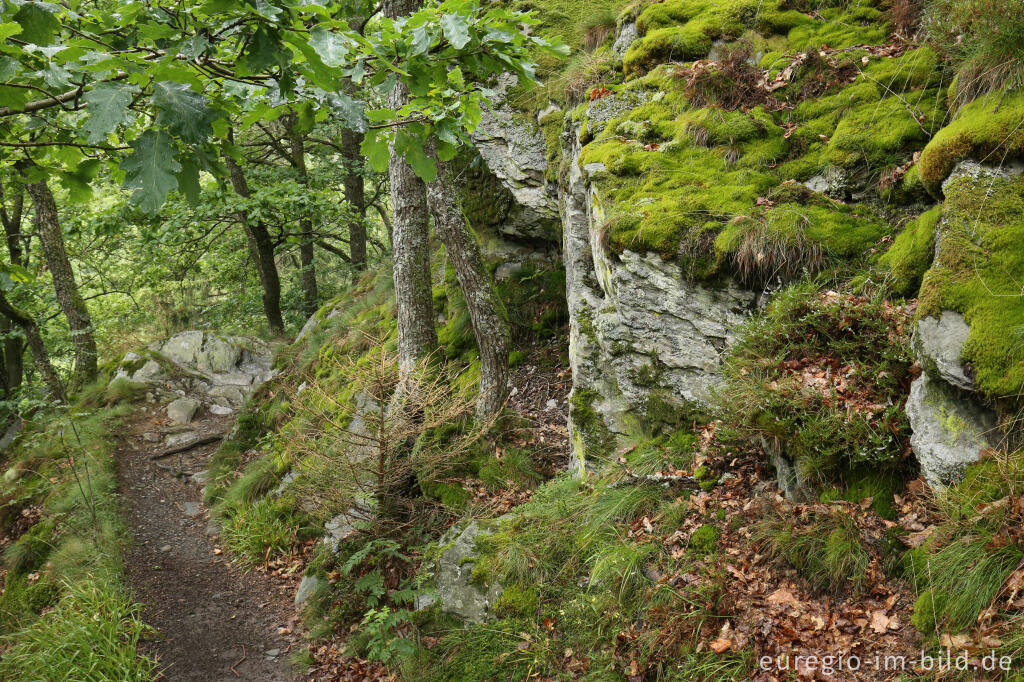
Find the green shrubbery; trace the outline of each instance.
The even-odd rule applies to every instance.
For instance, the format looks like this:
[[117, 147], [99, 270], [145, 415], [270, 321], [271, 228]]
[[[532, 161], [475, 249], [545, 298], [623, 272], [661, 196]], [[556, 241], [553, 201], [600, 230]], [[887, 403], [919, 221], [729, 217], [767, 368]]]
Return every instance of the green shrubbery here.
[[802, 478], [812, 486], [843, 480], [859, 467], [867, 466], [881, 472], [897, 473], [903, 465], [902, 456], [910, 431], [902, 407], [905, 398], [911, 359], [908, 334], [909, 321], [901, 310], [883, 301], [834, 292], [818, 293], [812, 288], [801, 284], [776, 295], [765, 313], [749, 323], [725, 364], [726, 385], [719, 393], [719, 402], [724, 412], [724, 438], [759, 441], [767, 448], [795, 463]]
[[774, 558], [781, 559], [794, 567], [813, 589], [829, 591], [835, 593], [846, 590], [857, 594], [865, 584], [868, 566], [872, 556], [871, 550], [848, 510], [831, 508], [824, 505], [804, 508], [796, 515], [780, 509], [763, 505], [765, 515], [758, 521], [754, 539], [762, 543], [763, 551]]
[[[119, 508], [113, 462], [114, 428], [127, 413], [128, 406], [99, 409], [85, 414], [83, 402], [70, 407], [70, 414], [46, 412], [22, 434], [9, 466], [21, 475], [2, 483], [4, 498], [16, 509], [37, 510], [40, 518], [3, 553], [6, 569], [0, 605], [0, 631], [5, 649], [0, 660], [0, 678], [14, 680], [149, 680], [156, 665], [137, 651], [139, 640], [148, 632], [123, 585], [121, 554], [126, 535]], [[102, 394], [90, 389], [83, 393], [85, 400]]]

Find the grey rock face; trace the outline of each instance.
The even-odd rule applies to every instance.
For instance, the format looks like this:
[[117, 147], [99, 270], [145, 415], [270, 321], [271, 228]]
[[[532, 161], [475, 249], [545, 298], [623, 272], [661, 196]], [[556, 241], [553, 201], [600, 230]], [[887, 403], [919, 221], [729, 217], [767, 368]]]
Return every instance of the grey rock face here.
[[635, 22], [629, 22], [621, 26], [618, 34], [611, 48], [612, 52], [617, 55], [620, 59], [624, 57], [632, 43], [639, 38], [639, 33]]
[[[203, 400], [227, 408], [240, 406], [253, 390], [274, 375], [272, 368], [272, 350], [264, 341], [253, 338], [221, 336], [200, 331], [188, 331], [174, 335], [165, 341], [152, 344], [150, 350], [161, 355], [165, 364], [170, 363], [181, 370], [172, 377], [158, 359], [150, 359], [131, 374], [130, 380], [142, 383], [166, 383], [180, 393], [202, 394]], [[143, 358], [138, 353], [128, 353], [121, 364], [135, 364]], [[115, 378], [128, 377], [128, 372], [122, 368]]]
[[914, 338], [914, 348], [919, 358], [928, 369], [934, 371], [949, 384], [968, 391], [973, 391], [975, 387], [972, 379], [966, 375], [960, 359], [962, 350], [969, 334], [969, 327], [960, 314], [952, 311], [944, 311], [939, 319], [931, 316], [918, 321]]
[[[714, 288], [687, 282], [678, 264], [663, 261], [658, 255], [625, 252], [619, 256], [607, 254], [600, 237], [606, 218], [598, 192], [590, 180], [607, 171], [601, 164], [591, 164], [583, 171], [579, 166], [581, 124], [574, 134], [563, 135], [563, 156], [568, 159], [566, 176], [556, 189], [545, 182], [546, 144], [540, 130], [498, 98], [486, 115], [473, 140], [488, 166], [521, 204], [544, 216], [560, 216], [570, 324], [570, 354], [574, 391], [595, 391], [600, 397], [593, 405], [612, 433], [624, 434], [647, 413], [654, 399], [673, 405], [707, 401], [710, 389], [720, 381], [719, 365], [722, 354], [733, 340], [734, 329], [757, 305], [757, 295], [729, 283]], [[606, 123], [650, 99], [650, 94], [631, 93], [597, 99], [586, 106], [586, 127], [596, 135]], [[570, 439], [574, 446], [577, 469], [585, 466], [582, 456], [585, 447], [570, 418]], [[624, 51], [636, 36], [636, 26], [625, 25], [617, 36], [616, 49]], [[508, 277], [512, 267], [500, 271]]]
[[202, 347], [205, 334], [200, 331], [189, 331], [179, 333], [171, 337], [159, 347], [160, 352], [174, 362], [183, 366], [195, 366], [197, 362], [197, 355]]
[[313, 313], [307, 320], [296, 337], [294, 342], [299, 342], [315, 328], [319, 322], [317, 315]]
[[208, 335], [203, 345], [201, 353], [197, 355], [196, 368], [203, 372], [222, 373], [232, 373], [241, 360], [243, 350], [238, 345], [218, 336]]
[[947, 186], [953, 181], [963, 177], [967, 177], [975, 181], [981, 181], [985, 179], [1000, 178], [1011, 178], [1020, 175], [1024, 170], [1024, 162], [1013, 160], [1008, 161], [997, 166], [985, 165], [972, 160], [963, 160], [958, 162], [950, 174], [942, 183], [942, 190], [945, 194]]
[[352, 533], [356, 530], [355, 524], [362, 520], [366, 520], [363, 515], [352, 509], [349, 513], [343, 513], [336, 516], [325, 523], [325, 527], [326, 533], [323, 542], [330, 545], [333, 552], [337, 552], [342, 542]]
[[24, 419], [16, 418], [4, 432], [2, 437], [0, 437], [0, 452], [4, 452], [13, 443], [24, 428]]
[[323, 579], [315, 575], [305, 575], [300, 582], [294, 598], [294, 603], [296, 607], [302, 606], [323, 583]]
[[503, 587], [496, 581], [484, 587], [471, 584], [472, 572], [479, 554], [476, 548], [476, 540], [484, 532], [477, 521], [473, 520], [467, 524], [454, 526], [441, 540], [442, 551], [436, 567], [435, 582], [437, 597], [443, 611], [458, 616], [468, 623], [482, 623], [489, 617], [491, 608], [503, 591]]
[[[601, 197], [577, 163], [581, 146], [577, 140], [567, 152], [572, 159], [561, 197], [563, 247], [570, 326], [569, 354], [573, 377], [573, 391], [596, 391], [601, 397], [592, 405], [612, 433], [623, 434], [647, 413], [653, 399], [679, 405], [707, 402], [711, 388], [720, 383], [720, 358], [733, 341], [735, 328], [758, 306], [756, 294], [728, 283], [714, 288], [686, 281], [679, 265], [663, 261], [659, 255], [626, 251], [617, 256], [607, 253], [599, 238], [606, 219]], [[570, 416], [569, 429], [577, 470], [583, 470], [585, 445]], [[624, 105], [616, 104], [611, 96], [595, 101], [589, 110], [611, 119]]]
[[231, 405], [238, 406], [243, 404], [247, 395], [246, 391], [239, 387], [234, 385], [222, 385], [220, 386], [215, 386], [209, 389], [208, 394], [213, 398], [225, 398]]
[[[720, 382], [719, 369], [721, 355], [733, 340], [733, 331], [755, 307], [755, 294], [732, 285], [711, 289], [685, 280], [678, 265], [664, 262], [657, 254], [640, 255], [626, 250], [616, 262], [596, 253], [595, 262], [605, 303], [595, 311], [594, 325], [598, 343], [605, 351], [604, 365], [613, 370], [621, 392], [631, 405], [642, 404], [654, 385], [670, 389], [679, 399], [695, 402], [707, 402], [711, 388]], [[661, 373], [661, 378], [653, 378], [651, 373]]]
[[501, 79], [497, 89], [498, 95], [489, 107], [484, 108], [481, 123], [473, 134], [474, 144], [490, 170], [512, 194], [522, 210], [516, 221], [516, 236], [550, 239], [550, 224], [558, 215], [557, 189], [545, 180], [547, 169], [547, 147], [543, 133], [534, 122], [516, 113], [504, 100], [504, 92], [515, 83], [515, 76], [507, 76]]
[[978, 460], [982, 451], [993, 445], [996, 422], [994, 414], [977, 404], [969, 395], [924, 372], [912, 385], [905, 409], [912, 428], [911, 445], [925, 478], [932, 487], [939, 489], [960, 479], [966, 466]]
[[[778, 453], [771, 453], [770, 460], [776, 471], [776, 483], [787, 499], [796, 502], [806, 502], [814, 498], [808, 488], [801, 479], [796, 469], [790, 460]], [[771, 448], [765, 448], [770, 452]]]
[[813, 191], [819, 192], [827, 195], [833, 198], [840, 199], [846, 195], [849, 189], [849, 181], [846, 172], [839, 168], [835, 167], [828, 167], [820, 174], [812, 177], [802, 184]]
[[158, 381], [166, 377], [166, 374], [160, 364], [153, 360], [148, 360], [142, 367], [135, 371], [131, 378], [132, 382], [147, 383]]
[[189, 398], [180, 398], [169, 403], [166, 409], [168, 417], [174, 422], [180, 424], [190, 424], [201, 405], [199, 401]]

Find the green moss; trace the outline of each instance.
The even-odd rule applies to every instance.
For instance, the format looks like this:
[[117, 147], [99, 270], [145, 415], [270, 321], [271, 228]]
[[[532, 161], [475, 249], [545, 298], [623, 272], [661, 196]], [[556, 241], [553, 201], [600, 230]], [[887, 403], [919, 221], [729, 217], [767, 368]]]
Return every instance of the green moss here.
[[562, 148], [561, 137], [565, 116], [564, 112], [560, 109], [545, 116], [538, 121], [545, 138], [547, 168], [546, 179], [550, 182], [557, 181], [562, 158]]
[[570, 415], [576, 430], [582, 437], [587, 449], [599, 452], [610, 450], [614, 443], [614, 437], [605, 424], [601, 416], [594, 407], [594, 403], [604, 400], [598, 392], [590, 389], [574, 389], [570, 398]]
[[803, 51], [826, 45], [833, 48], [844, 48], [860, 44], [882, 44], [888, 36], [888, 27], [882, 19], [882, 12], [868, 4], [856, 4], [849, 9], [833, 7], [821, 9], [818, 13], [822, 21], [810, 22], [794, 27], [788, 34], [788, 47], [794, 51]]
[[[837, 161], [845, 160], [851, 155], [870, 164], [894, 163], [897, 152], [906, 152], [918, 147], [930, 138], [934, 124], [930, 115], [937, 109], [936, 90], [907, 93], [886, 97], [878, 102], [860, 105], [847, 113], [835, 128], [828, 145], [830, 157]], [[917, 116], [929, 116], [924, 123]]]
[[705, 491], [708, 491], [712, 489], [717, 485], [718, 477], [707, 465], [702, 465], [695, 468], [693, 472], [693, 476], [698, 482], [700, 488]]
[[919, 288], [924, 274], [931, 265], [934, 252], [936, 227], [943, 212], [940, 205], [920, 215], [898, 234], [890, 248], [879, 259], [879, 265], [890, 273], [886, 284], [892, 292], [904, 296], [913, 296]]
[[492, 609], [495, 616], [499, 618], [532, 618], [536, 614], [539, 604], [539, 595], [535, 588], [529, 588], [516, 585], [510, 585], [505, 588], [500, 596], [495, 602]]
[[933, 590], [926, 590], [919, 595], [914, 604], [911, 622], [918, 631], [924, 634], [930, 634], [935, 631], [937, 620], [937, 614], [941, 612], [941, 607], [942, 597]]
[[901, 558], [902, 572], [904, 577], [916, 588], [920, 584], [924, 584], [927, 575], [928, 565], [928, 554], [927, 549], [920, 547], [907, 550]]
[[960, 356], [975, 369], [977, 386], [991, 397], [1017, 395], [1024, 384], [1024, 365], [1019, 359], [1024, 323], [1024, 310], [1020, 297], [1020, 284], [1024, 279], [1024, 184], [1024, 178], [961, 177], [947, 184], [940, 245], [934, 266], [924, 275], [919, 298], [918, 316], [940, 316], [945, 309], [962, 313], [971, 331]]
[[627, 75], [637, 73], [662, 61], [683, 61], [701, 58], [707, 55], [715, 39], [736, 39], [749, 28], [764, 34], [784, 33], [797, 26], [812, 23], [806, 15], [792, 10], [783, 9], [777, 0], [731, 0], [710, 4], [701, 0], [669, 0], [648, 5], [637, 17], [637, 28], [643, 37], [633, 45], [624, 57], [624, 68]]
[[885, 91], [904, 92], [914, 89], [938, 87], [942, 79], [942, 67], [939, 53], [929, 45], [909, 50], [897, 57], [884, 57], [870, 62], [863, 72], [872, 81], [879, 84]]
[[631, 46], [624, 57], [624, 66], [626, 74], [637, 74], [663, 61], [676, 60], [693, 60], [705, 56], [711, 48], [713, 39], [708, 33], [716, 34], [715, 27], [709, 24], [692, 22], [682, 26], [675, 26], [653, 30]]
[[996, 92], [977, 99], [961, 109], [954, 121], [939, 131], [923, 150], [920, 161], [922, 180], [929, 191], [936, 196], [941, 196], [941, 184], [949, 175], [959, 160], [970, 159], [991, 165], [997, 165], [1024, 157], [1024, 126], [1019, 125], [1024, 116], [1024, 91]]
[[720, 536], [720, 532], [717, 527], [709, 524], [704, 524], [696, 529], [692, 534], [689, 541], [689, 546], [698, 556], [705, 556], [714, 553], [717, 549]]
[[427, 484], [421, 483], [421, 487], [425, 488], [424, 492], [427, 496], [440, 501], [443, 505], [454, 513], [459, 513], [464, 509], [468, 501], [472, 496], [471, 492], [459, 485], [454, 483], [440, 482], [441, 483]]

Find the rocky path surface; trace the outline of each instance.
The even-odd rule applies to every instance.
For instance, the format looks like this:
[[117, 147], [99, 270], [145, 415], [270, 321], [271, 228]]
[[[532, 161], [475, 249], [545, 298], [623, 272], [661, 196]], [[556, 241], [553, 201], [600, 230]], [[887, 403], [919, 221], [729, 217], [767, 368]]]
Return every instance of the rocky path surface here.
[[159, 632], [144, 652], [158, 658], [164, 679], [189, 682], [252, 681], [288, 681], [298, 679], [288, 660], [299, 639], [292, 632], [295, 615], [290, 600], [294, 588], [259, 572], [246, 572], [231, 563], [217, 538], [217, 530], [200, 498], [209, 457], [219, 444], [215, 440], [166, 457], [153, 457], [226, 432], [234, 422], [234, 408], [210, 401], [210, 391], [200, 386], [153, 382], [148, 402], [127, 423], [117, 453], [118, 478], [132, 537], [124, 568], [136, 600], [143, 604], [143, 620]]

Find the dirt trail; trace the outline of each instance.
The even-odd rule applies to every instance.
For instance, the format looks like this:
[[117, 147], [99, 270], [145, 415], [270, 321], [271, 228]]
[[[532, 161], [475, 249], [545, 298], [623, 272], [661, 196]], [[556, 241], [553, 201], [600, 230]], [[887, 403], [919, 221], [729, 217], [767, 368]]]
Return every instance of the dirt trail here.
[[[258, 572], [246, 573], [230, 563], [215, 537], [208, 534], [209, 515], [201, 500], [201, 485], [174, 476], [166, 467], [194, 472], [203, 470], [216, 442], [155, 462], [149, 457], [166, 449], [164, 442], [153, 442], [157, 435], [166, 435], [165, 413], [161, 406], [151, 405], [141, 409], [127, 425], [117, 454], [118, 476], [133, 540], [126, 556], [126, 573], [136, 599], [143, 604], [143, 620], [158, 630], [158, 637], [146, 645], [146, 653], [158, 657], [165, 680], [205, 682], [235, 681], [289, 681], [298, 679], [288, 661], [298, 639], [294, 634], [279, 634], [278, 628], [294, 626], [294, 610], [291, 604], [292, 588]], [[189, 430], [204, 433], [227, 431], [233, 418], [203, 414], [189, 425]]]

